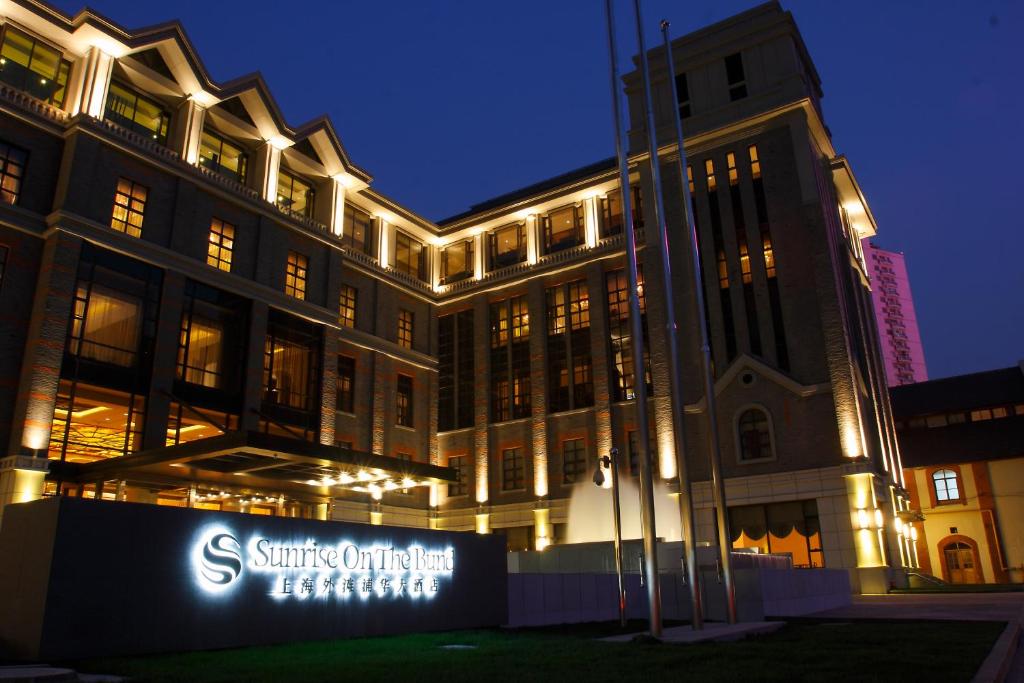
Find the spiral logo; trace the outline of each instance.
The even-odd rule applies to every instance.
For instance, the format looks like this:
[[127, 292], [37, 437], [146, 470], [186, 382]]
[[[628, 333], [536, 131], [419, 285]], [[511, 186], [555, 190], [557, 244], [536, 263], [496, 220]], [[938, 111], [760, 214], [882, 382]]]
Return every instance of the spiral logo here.
[[209, 536], [204, 542], [197, 546], [194, 559], [197, 575], [200, 585], [212, 592], [221, 591], [237, 579], [241, 573], [242, 567], [241, 547], [237, 539], [229, 533], [223, 532], [217, 532]]

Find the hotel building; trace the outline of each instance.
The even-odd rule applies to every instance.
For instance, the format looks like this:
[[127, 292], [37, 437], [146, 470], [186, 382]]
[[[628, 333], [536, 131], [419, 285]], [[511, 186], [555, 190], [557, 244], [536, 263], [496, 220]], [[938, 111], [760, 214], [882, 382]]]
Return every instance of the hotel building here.
[[[371, 175], [351, 160], [327, 117], [291, 126], [259, 76], [216, 83], [176, 22], [131, 32], [86, 9], [71, 18], [36, 0], [3, 1], [0, 57], [0, 312], [0, 438], [9, 448], [0, 465], [0, 506], [54, 494], [202, 508], [505, 534], [510, 549], [538, 549], [565, 539], [573, 488], [590, 484], [598, 456], [618, 447], [624, 476], [633, 471], [636, 431], [649, 429], [665, 497], [677, 489], [658, 243], [645, 240], [656, 220], [638, 72], [624, 78], [630, 113], [630, 169], [642, 273], [645, 369], [632, 368], [621, 203], [615, 161], [610, 159], [491, 200], [445, 221], [431, 222], [373, 189]], [[909, 515], [862, 244], [877, 228], [848, 161], [836, 151], [822, 115], [820, 81], [791, 15], [773, 1], [676, 40], [671, 74], [660, 50], [651, 50], [652, 82], [681, 344], [687, 460], [694, 483], [698, 544], [715, 544], [696, 325], [710, 325], [723, 462], [734, 546], [791, 554], [796, 565], [849, 568], [855, 588], [875, 592], [901, 580], [914, 555], [894, 520]], [[694, 211], [700, 239], [708, 320], [696, 317], [674, 136], [673, 116], [683, 117]], [[639, 377], [650, 389], [650, 425], [637, 425], [632, 404]], [[679, 102], [669, 96], [669, 77], [678, 85]]]
[[870, 276], [873, 284], [872, 299], [879, 332], [886, 376], [889, 387], [927, 381], [927, 369], [903, 253], [888, 251], [880, 248], [866, 240], [863, 245]]

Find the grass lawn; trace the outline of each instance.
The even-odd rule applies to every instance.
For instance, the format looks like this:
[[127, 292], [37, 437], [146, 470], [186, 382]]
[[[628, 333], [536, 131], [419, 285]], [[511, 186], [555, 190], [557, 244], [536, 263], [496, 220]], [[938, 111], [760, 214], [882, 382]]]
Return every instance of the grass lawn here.
[[[1003, 629], [1002, 622], [877, 621], [837, 622], [794, 620], [773, 634], [733, 643], [682, 645], [598, 642], [592, 638], [616, 631], [619, 625], [586, 625], [543, 629], [483, 630], [316, 642], [218, 651], [80, 662], [73, 664], [82, 672], [126, 675], [139, 681], [336, 681], [343, 680], [403, 682], [502, 681], [557, 680], [567, 683], [636, 680], [653, 682], [662, 680], [829, 681], [919, 681], [925, 674], [929, 681], [969, 681]], [[441, 649], [449, 644], [474, 645], [473, 649]]]

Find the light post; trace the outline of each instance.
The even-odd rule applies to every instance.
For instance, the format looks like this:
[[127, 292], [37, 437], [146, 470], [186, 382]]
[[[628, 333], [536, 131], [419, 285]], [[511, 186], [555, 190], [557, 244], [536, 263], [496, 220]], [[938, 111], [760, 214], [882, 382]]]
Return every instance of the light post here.
[[626, 622], [625, 608], [626, 604], [621, 541], [621, 517], [619, 495], [618, 473], [617, 469], [618, 449], [612, 448], [609, 455], [598, 457], [599, 466], [596, 468], [593, 480], [598, 487], [603, 487], [605, 478], [602, 467], [607, 467], [611, 470], [614, 526], [614, 549], [619, 597], [619, 608], [620, 626], [625, 628]]

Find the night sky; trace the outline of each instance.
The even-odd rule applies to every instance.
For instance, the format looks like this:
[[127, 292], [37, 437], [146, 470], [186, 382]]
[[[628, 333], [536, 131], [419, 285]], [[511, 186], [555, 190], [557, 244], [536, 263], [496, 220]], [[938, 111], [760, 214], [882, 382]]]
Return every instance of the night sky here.
[[[375, 177], [374, 187], [425, 217], [437, 220], [462, 211], [474, 203], [614, 154], [603, 4], [595, 0], [344, 2], [186, 1], [90, 0], [90, 6], [130, 29], [179, 18], [214, 79], [224, 81], [255, 70], [262, 72], [290, 123], [299, 124], [321, 113], [329, 113], [352, 159]], [[1024, 78], [1024, 3], [1007, 0], [834, 2], [787, 0], [823, 81], [825, 114], [837, 151], [849, 157], [879, 224], [878, 245], [905, 253], [931, 378], [1014, 365], [1024, 357], [1024, 222], [1020, 208], [1024, 187]], [[648, 46], [660, 41], [659, 19], [669, 19], [673, 38], [756, 5], [753, 0], [645, 0], [644, 11]], [[636, 46], [631, 2], [616, 1], [623, 71]], [[55, 2], [65, 12], [78, 12], [82, 0]]]

